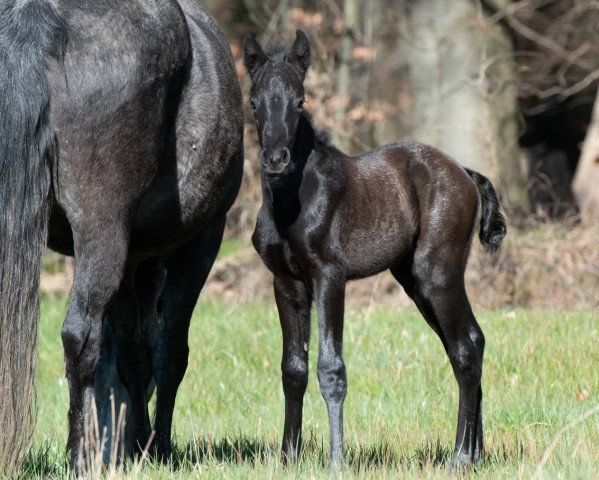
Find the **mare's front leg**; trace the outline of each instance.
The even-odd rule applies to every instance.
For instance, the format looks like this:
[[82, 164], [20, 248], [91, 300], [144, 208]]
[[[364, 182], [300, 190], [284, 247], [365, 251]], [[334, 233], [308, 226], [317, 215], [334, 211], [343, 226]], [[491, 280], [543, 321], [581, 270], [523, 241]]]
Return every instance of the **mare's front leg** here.
[[330, 439], [330, 468], [343, 465], [343, 405], [347, 389], [347, 379], [345, 366], [342, 355], [345, 288], [346, 279], [341, 273], [331, 269], [321, 269], [319, 277], [315, 280], [314, 293], [317, 309], [319, 329], [319, 343], [318, 376], [321, 393], [327, 405], [329, 419]]
[[274, 279], [274, 290], [283, 336], [283, 347], [281, 367], [283, 388], [285, 397], [285, 415], [284, 432], [282, 446], [283, 460], [297, 460], [301, 449], [301, 437], [303, 400], [308, 381], [308, 356], [310, 333], [310, 320], [311, 296], [303, 282], [286, 275], [277, 275]]
[[67, 445], [72, 465], [81, 471], [86, 467], [87, 456], [84, 447], [86, 420], [89, 420], [89, 408], [93, 393], [93, 379], [100, 352], [101, 341], [102, 319], [108, 304], [118, 289], [124, 274], [127, 254], [128, 238], [125, 228], [107, 228], [110, 222], [99, 228], [90, 228], [85, 231], [93, 231], [95, 235], [75, 235], [75, 272], [67, 316], [64, 322], [61, 333], [64, 350], [67, 376], [70, 397], [69, 416], [69, 429]]

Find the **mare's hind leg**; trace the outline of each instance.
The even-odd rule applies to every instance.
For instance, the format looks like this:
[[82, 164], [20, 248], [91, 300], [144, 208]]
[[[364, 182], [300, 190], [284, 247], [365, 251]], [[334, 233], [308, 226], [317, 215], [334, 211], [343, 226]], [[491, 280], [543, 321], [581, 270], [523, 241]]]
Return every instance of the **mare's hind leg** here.
[[65, 354], [66, 374], [69, 386], [70, 399], [69, 414], [69, 429], [67, 448], [70, 453], [72, 464], [80, 470], [85, 468], [85, 464], [79, 464], [80, 453], [85, 461], [84, 451], [80, 451], [84, 438], [86, 415], [93, 392], [92, 387], [94, 375], [100, 352], [102, 323], [102, 318], [110, 301], [118, 289], [125, 269], [128, 241], [125, 229], [94, 229], [90, 228], [95, 234], [92, 239], [79, 236], [75, 238], [75, 268], [73, 285], [67, 315], [62, 328], [61, 335]]
[[159, 308], [161, 319], [161, 327], [152, 345], [153, 355], [153, 365], [157, 396], [155, 426], [155, 450], [160, 458], [165, 459], [171, 454], [171, 430], [173, 413], [177, 391], [187, 368], [188, 356], [188, 332], [190, 320], [199, 295], [213, 264], [221, 244], [225, 221], [224, 217], [205, 230], [189, 243], [164, 260], [164, 264], [167, 273]]
[[311, 295], [301, 281], [288, 276], [278, 275], [274, 279], [274, 290], [283, 336], [283, 349], [281, 366], [283, 387], [285, 398], [285, 418], [283, 440], [282, 445], [283, 459], [296, 460], [301, 448], [301, 438], [303, 399], [308, 381], [308, 350], [310, 335], [310, 323]]
[[[99, 419], [99, 429], [101, 433], [105, 430], [105, 445], [103, 455], [104, 463], [110, 463], [113, 451], [120, 455], [120, 448], [112, 449], [113, 431], [118, 423], [118, 417], [121, 405], [125, 405], [128, 418], [126, 436], [119, 436], [125, 443], [127, 453], [133, 452], [134, 447], [145, 447], [151, 429], [148, 415], [147, 403], [132, 402], [128, 389], [132, 391], [138, 388], [137, 399], [150, 398], [152, 390], [142, 383], [151, 383], [152, 367], [148, 347], [149, 333], [158, 328], [157, 309], [158, 298], [164, 283], [164, 271], [158, 258], [150, 258], [139, 262], [135, 274], [135, 292], [131, 287], [131, 271], [124, 279], [103, 320], [103, 334], [102, 349], [94, 380], [94, 389]], [[141, 360], [130, 362], [126, 361], [123, 355], [118, 356], [119, 348], [129, 349], [140, 348], [137, 352], [129, 352]], [[129, 384], [127, 388], [123, 383], [126, 378], [139, 379], [142, 385]], [[141, 329], [129, 322], [138, 314]], [[132, 329], [136, 338], [130, 338], [123, 334]], [[135, 371], [139, 364], [141, 372]], [[109, 400], [112, 394], [114, 403]], [[143, 388], [143, 392], [139, 392], [139, 388]], [[141, 338], [137, 338], [141, 332]]]
[[422, 259], [412, 267], [392, 269], [393, 274], [403, 286], [406, 292], [415, 302], [423, 316], [440, 337], [449, 358], [459, 386], [459, 407], [455, 448], [451, 461], [452, 468], [467, 466], [480, 460], [483, 452], [482, 401], [481, 378], [484, 346], [485, 342], [483, 334], [473, 314], [464, 286], [463, 267], [459, 265], [451, 266], [447, 260], [439, 261], [434, 265], [426, 259]]

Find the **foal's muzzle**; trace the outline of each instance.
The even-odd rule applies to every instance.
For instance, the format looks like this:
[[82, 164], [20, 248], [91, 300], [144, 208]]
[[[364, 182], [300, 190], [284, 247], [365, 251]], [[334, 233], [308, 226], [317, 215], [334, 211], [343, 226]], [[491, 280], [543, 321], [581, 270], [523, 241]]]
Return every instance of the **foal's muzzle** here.
[[282, 175], [286, 173], [288, 165], [290, 164], [291, 157], [289, 149], [285, 147], [281, 148], [273, 149], [262, 149], [261, 153], [262, 167], [265, 173], [270, 176]]

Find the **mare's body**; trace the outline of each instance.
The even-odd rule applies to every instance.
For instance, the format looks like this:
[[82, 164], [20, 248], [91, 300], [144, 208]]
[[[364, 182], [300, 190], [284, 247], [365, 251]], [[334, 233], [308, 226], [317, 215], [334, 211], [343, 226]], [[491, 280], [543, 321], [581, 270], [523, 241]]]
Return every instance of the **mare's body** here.
[[[44, 133], [43, 144], [24, 130], [22, 136], [41, 152], [36, 156], [19, 155], [15, 148], [6, 158], [15, 165], [39, 165], [40, 205], [30, 207], [41, 232], [47, 227], [49, 248], [75, 257], [74, 279], [67, 316], [62, 331], [70, 396], [68, 448], [76, 462], [95, 378], [95, 393], [102, 419], [110, 419], [109, 390], [114, 386], [129, 403], [127, 414], [126, 449], [130, 454], [135, 446], [144, 447], [149, 437], [148, 392], [155, 381], [157, 398], [154, 447], [162, 457], [170, 453], [170, 431], [176, 392], [187, 365], [187, 333], [192, 310], [217, 253], [222, 237], [226, 214], [237, 194], [241, 180], [243, 156], [243, 122], [241, 93], [228, 43], [204, 8], [192, 0], [117, 1], [29, 0], [7, 3], [3, 36], [9, 81], [19, 88], [1, 94], [18, 98], [33, 98], [37, 103], [28, 111], [13, 109], [15, 122], [30, 119]], [[31, 252], [41, 252], [41, 244], [30, 245]], [[44, 218], [47, 204], [51, 205], [49, 220]], [[24, 58], [21, 68], [10, 59]], [[28, 317], [36, 319], [33, 303]], [[9, 265], [12, 260], [6, 256], [2, 264]], [[104, 346], [100, 368], [96, 368]], [[35, 289], [35, 278], [28, 280]], [[22, 200], [27, 205], [27, 191]]]
[[261, 147], [263, 201], [253, 238], [255, 248], [274, 275], [274, 290], [283, 333], [282, 377], [286, 403], [283, 451], [286, 456], [296, 458], [300, 448], [303, 397], [308, 379], [308, 351], [311, 304], [316, 303], [319, 328], [318, 376], [321, 392], [327, 404], [331, 439], [331, 463], [341, 462], [343, 435], [343, 403], [347, 389], [347, 378], [342, 354], [345, 286], [348, 280], [369, 276], [388, 269], [401, 284], [443, 342], [460, 388], [457, 436], [452, 465], [466, 465], [480, 460], [482, 452], [481, 380], [484, 336], [473, 315], [464, 286], [464, 273], [478, 214], [480, 196], [482, 207], [480, 239], [487, 250], [496, 250], [505, 234], [505, 225], [493, 186], [484, 176], [463, 167], [435, 148], [414, 142], [401, 142], [385, 146], [358, 157], [348, 157], [331, 145], [325, 137], [314, 130], [308, 117], [303, 111], [303, 80], [309, 61], [309, 46], [304, 35], [300, 31], [290, 52], [274, 47], [265, 53], [251, 36], [245, 42], [245, 64], [253, 80], [251, 104], [256, 116]]

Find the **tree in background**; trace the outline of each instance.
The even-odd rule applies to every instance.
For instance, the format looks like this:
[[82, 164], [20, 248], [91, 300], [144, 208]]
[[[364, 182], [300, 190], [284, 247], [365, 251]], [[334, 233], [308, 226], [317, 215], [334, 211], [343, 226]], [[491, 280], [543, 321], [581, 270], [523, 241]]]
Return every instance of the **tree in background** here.
[[504, 200], [512, 210], [528, 211], [528, 201], [525, 190], [525, 173], [522, 168], [518, 140], [519, 132], [518, 121], [516, 67], [513, 47], [509, 34], [500, 26], [489, 21], [481, 6], [470, 0], [457, 0], [450, 2], [442, 0], [417, 0], [409, 3], [407, 13], [411, 34], [409, 63], [414, 97], [413, 134], [415, 139], [431, 144], [448, 153], [463, 164], [485, 173], [496, 183], [503, 194]]
[[578, 200], [583, 220], [591, 223], [599, 221], [599, 93], [596, 96], [592, 121], [587, 131], [586, 138], [582, 149], [582, 153], [573, 184], [573, 188]]
[[580, 0], [530, 0], [514, 2], [498, 10], [494, 1], [484, 0], [484, 4], [488, 9], [493, 20], [501, 23], [510, 29], [514, 40], [519, 82], [518, 94], [521, 115], [524, 121], [520, 142], [529, 162], [529, 192], [535, 213], [557, 219], [578, 212], [571, 186], [572, 178], [578, 166], [585, 134], [589, 126], [599, 75], [599, 6], [596, 1]]
[[[358, 0], [343, 0], [343, 18], [344, 22], [343, 29], [343, 36], [339, 58], [339, 66], [337, 74], [337, 94], [341, 101], [336, 113], [336, 118], [338, 122], [342, 121], [346, 111], [345, 105], [349, 101], [350, 83], [350, 72], [352, 64], [352, 58], [355, 32], [358, 25]], [[337, 143], [341, 149], [346, 150], [348, 145], [345, 136], [338, 136]]]

